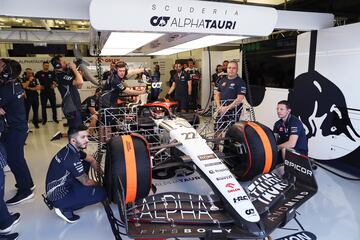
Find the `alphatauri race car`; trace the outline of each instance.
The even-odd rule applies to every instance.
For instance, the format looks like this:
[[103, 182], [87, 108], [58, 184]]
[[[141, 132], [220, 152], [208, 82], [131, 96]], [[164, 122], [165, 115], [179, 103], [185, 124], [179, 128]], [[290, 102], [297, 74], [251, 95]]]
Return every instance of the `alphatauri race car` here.
[[[118, 205], [118, 213], [108, 215], [115, 237], [121, 239], [120, 235], [124, 234], [132, 238], [174, 238], [182, 237], [210, 239], [262, 239], [267, 237], [277, 228], [283, 226], [295, 216], [297, 208], [304, 203], [317, 192], [317, 186], [309, 159], [292, 151], [287, 151], [283, 164], [278, 164], [278, 152], [272, 130], [257, 122], [244, 121], [236, 123], [228, 129], [222, 141], [223, 145], [221, 152], [210, 148], [208, 143], [217, 139], [204, 139], [186, 119], [173, 115], [169, 110], [170, 103], [150, 103], [141, 108], [150, 115], [143, 116], [144, 120], [138, 119], [139, 122], [145, 122], [152, 130], [161, 132], [161, 144], [151, 145], [155, 138], [148, 138], [136, 133], [125, 135], [113, 136], [107, 144], [104, 184], [110, 200]], [[163, 161], [157, 162], [153, 160], [166, 151], [170, 157]]]

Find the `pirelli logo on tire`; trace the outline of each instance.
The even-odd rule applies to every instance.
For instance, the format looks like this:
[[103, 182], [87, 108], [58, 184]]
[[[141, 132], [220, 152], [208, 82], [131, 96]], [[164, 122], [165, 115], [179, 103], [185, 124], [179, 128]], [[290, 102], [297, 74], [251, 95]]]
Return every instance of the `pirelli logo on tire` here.
[[205, 155], [200, 155], [198, 156], [199, 160], [204, 161], [208, 160], [215, 159], [217, 158], [215, 154], [203, 154]]

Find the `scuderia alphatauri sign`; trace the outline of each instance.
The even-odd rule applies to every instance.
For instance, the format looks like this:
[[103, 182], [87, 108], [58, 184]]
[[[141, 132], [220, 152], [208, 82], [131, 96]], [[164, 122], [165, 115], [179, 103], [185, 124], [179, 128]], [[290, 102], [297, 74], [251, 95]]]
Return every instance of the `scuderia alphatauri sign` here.
[[157, 0], [135, 0], [124, 2], [116, 0], [92, 0], [90, 7], [90, 21], [92, 26], [97, 30], [118, 31], [166, 32], [177, 32], [198, 33], [232, 35], [265, 36], [269, 35], [274, 29], [277, 19], [277, 13], [275, 9], [267, 7], [248, 6], [244, 5], [227, 3], [187, 0], [183, 1], [169, 0], [165, 1]]

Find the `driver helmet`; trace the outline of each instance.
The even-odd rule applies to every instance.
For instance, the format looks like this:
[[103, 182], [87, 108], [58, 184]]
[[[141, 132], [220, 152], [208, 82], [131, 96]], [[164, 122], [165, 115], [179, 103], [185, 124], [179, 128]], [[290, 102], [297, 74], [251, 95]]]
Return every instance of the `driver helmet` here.
[[150, 110], [151, 116], [155, 119], [160, 119], [164, 118], [166, 110], [162, 107], [151, 107]]

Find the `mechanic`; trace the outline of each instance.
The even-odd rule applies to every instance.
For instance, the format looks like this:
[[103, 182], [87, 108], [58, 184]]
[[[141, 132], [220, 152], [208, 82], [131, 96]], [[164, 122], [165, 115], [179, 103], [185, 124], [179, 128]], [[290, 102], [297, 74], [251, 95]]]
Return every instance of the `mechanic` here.
[[87, 97], [81, 104], [81, 113], [83, 122], [89, 121], [89, 134], [92, 135], [98, 119], [97, 112], [99, 109], [99, 99], [101, 95], [101, 88], [97, 88], [94, 95]]
[[66, 63], [64, 56], [57, 55], [51, 59], [51, 64], [53, 65], [55, 72], [55, 76], [57, 83], [59, 91], [62, 97], [62, 106], [63, 112], [67, 120], [69, 127], [74, 127], [82, 125], [81, 110], [81, 104], [80, 95], [77, 89], [81, 89], [83, 84], [83, 77], [78, 71], [76, 66], [74, 62]]
[[33, 70], [30, 68], [26, 68], [24, 73], [24, 77], [22, 80], [22, 86], [25, 90], [25, 98], [26, 118], [28, 122], [30, 110], [32, 107], [33, 113], [33, 121], [32, 121], [35, 127], [35, 128], [39, 128], [38, 110], [39, 108], [39, 96], [38, 92], [41, 88], [39, 81], [34, 76]]
[[70, 127], [68, 131], [68, 137], [69, 143], [58, 152], [51, 161], [46, 178], [46, 198], [53, 206], [57, 215], [68, 223], [75, 223], [80, 217], [74, 213], [74, 211], [83, 207], [103, 201], [106, 199], [106, 193], [103, 187], [93, 180], [89, 178], [88, 174], [90, 167], [97, 171], [102, 175], [101, 169], [97, 162], [92, 155], [86, 153], [82, 150], [86, 149], [88, 142], [88, 134], [86, 126], [80, 126], [76, 127]]
[[26, 119], [25, 105], [23, 96], [24, 92], [17, 78], [21, 71], [21, 65], [16, 61], [8, 59], [0, 59], [0, 116], [4, 117], [7, 122], [7, 128], [3, 133], [1, 139], [7, 153], [7, 163], [14, 175], [16, 183], [17, 191], [14, 197], [5, 202], [8, 205], [15, 205], [32, 198], [34, 195], [33, 191], [35, 187], [28, 167], [24, 157], [24, 146], [26, 138], [27, 138], [28, 126]]
[[[3, 168], [7, 165], [6, 160], [6, 151], [4, 146], [2, 142], [0, 140], [0, 237], [2, 236], [1, 234], [6, 234], [12, 231], [12, 227], [20, 220], [20, 214], [18, 213], [14, 213], [10, 214], [6, 205], [4, 201], [4, 197], [5, 179]], [[2, 115], [0, 118], [0, 138], [6, 127], [6, 124], [5, 119]]]
[[161, 82], [160, 78], [161, 74], [160, 71], [160, 67], [159, 65], [155, 65], [154, 68], [154, 70], [151, 75], [149, 79], [148, 85], [149, 85], [148, 87], [150, 90], [147, 101], [148, 103], [153, 102], [158, 100], [160, 92], [162, 91], [161, 86]]
[[224, 74], [225, 73], [227, 73], [227, 67], [229, 63], [229, 61], [228, 60], [224, 60], [222, 65], [223, 67]]
[[52, 116], [53, 120], [55, 123], [59, 123], [58, 119], [57, 121], [56, 101], [56, 97], [54, 89], [55, 89], [57, 85], [56, 84], [55, 74], [53, 71], [49, 71], [49, 63], [48, 61], [44, 61], [42, 67], [44, 68], [40, 71], [36, 72], [35, 77], [35, 78], [39, 80], [41, 87], [40, 98], [41, 102], [42, 114], [42, 125], [45, 125], [47, 121], [47, 113], [46, 109], [48, 100], [49, 100], [51, 106], [52, 112]]
[[[127, 76], [128, 72], [127, 66], [125, 62], [116, 62], [114, 71], [107, 80], [104, 87], [103, 92], [102, 99], [106, 102], [107, 102], [107, 98], [109, 98], [108, 108], [109, 107], [116, 107], [117, 105], [117, 100], [120, 94], [123, 93], [130, 95], [138, 95], [146, 93], [146, 89], [140, 90], [131, 89], [131, 88], [126, 86], [124, 82], [124, 80]], [[134, 75], [139, 73], [143, 71], [143, 69], [137, 69], [132, 71], [128, 74]], [[106, 97], [104, 96], [108, 95], [108, 97]]]
[[291, 108], [289, 103], [286, 99], [278, 102], [277, 107], [277, 114], [280, 119], [274, 124], [273, 133], [278, 134], [277, 141], [277, 145], [279, 149], [282, 153], [282, 160], [285, 156], [285, 149], [293, 149], [299, 153], [307, 156], [308, 152], [308, 143], [304, 128], [302, 122], [296, 117], [291, 114]]
[[223, 70], [223, 66], [220, 64], [217, 65], [214, 75], [213, 73], [212, 75], [212, 79], [211, 83], [213, 87], [218, 87], [218, 84], [221, 79], [225, 76], [225, 74]]
[[196, 67], [195, 69], [194, 60], [191, 58], [189, 58], [187, 62], [188, 66], [185, 70], [189, 77], [192, 83], [192, 90], [189, 103], [190, 103], [191, 109], [197, 109], [201, 106], [198, 105], [198, 96], [199, 92], [201, 75], [199, 70]]
[[227, 67], [227, 76], [220, 80], [217, 88], [215, 88], [214, 96], [214, 100], [217, 110], [218, 114], [215, 123], [215, 130], [222, 130], [226, 127], [228, 127], [239, 120], [240, 118], [242, 107], [242, 102], [245, 96], [246, 92], [246, 86], [244, 81], [239, 77], [237, 73], [238, 69], [238, 64], [234, 61], [230, 61]]
[[188, 108], [189, 96], [191, 96], [192, 90], [192, 82], [188, 75], [183, 69], [180, 63], [176, 63], [175, 66], [176, 73], [173, 76], [172, 81], [172, 85], [167, 94], [165, 98], [169, 98], [170, 95], [174, 92], [175, 92], [174, 96], [176, 101], [178, 102], [178, 111], [184, 112], [188, 112]]

